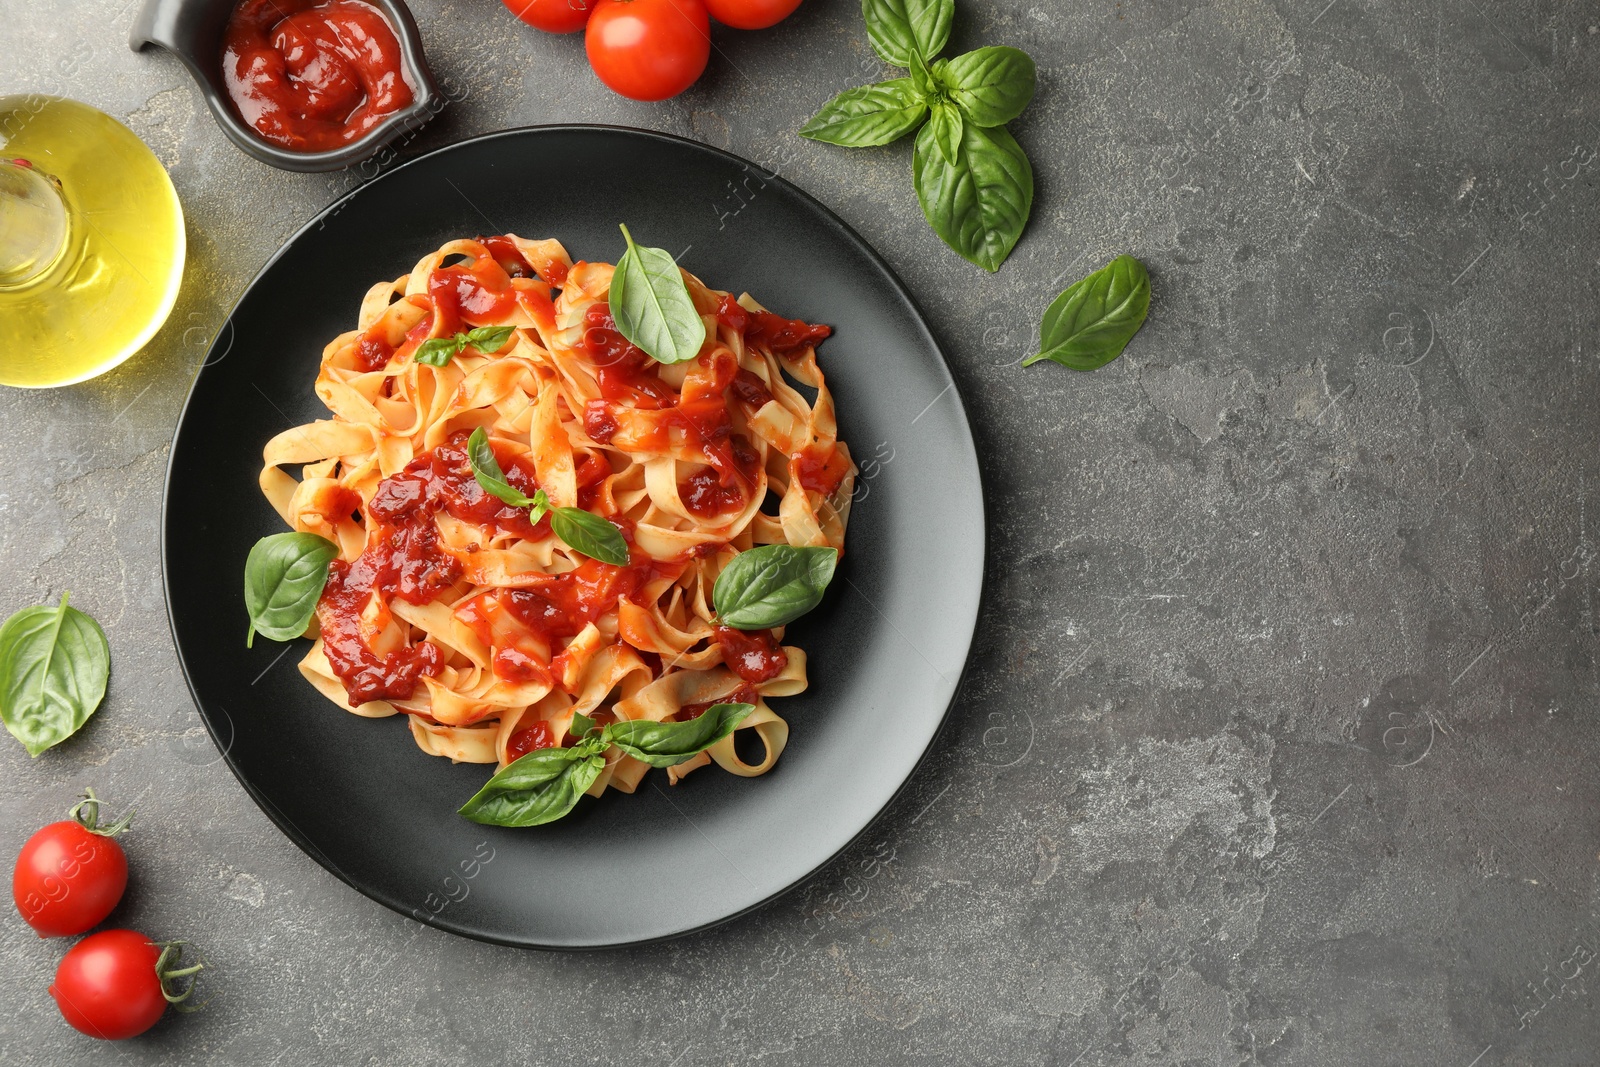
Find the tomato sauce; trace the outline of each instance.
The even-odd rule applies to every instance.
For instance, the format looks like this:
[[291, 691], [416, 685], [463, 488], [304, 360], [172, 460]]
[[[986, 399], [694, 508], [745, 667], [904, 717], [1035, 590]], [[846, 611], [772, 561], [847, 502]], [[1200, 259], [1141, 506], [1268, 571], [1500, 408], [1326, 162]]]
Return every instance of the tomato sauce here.
[[586, 311], [583, 345], [594, 364], [602, 397], [609, 401], [625, 401], [635, 408], [657, 410], [672, 407], [679, 402], [679, 394], [656, 375], [655, 370], [659, 365], [643, 351], [626, 340], [617, 330], [608, 305], [597, 302]]
[[[455, 615], [491, 649], [492, 670], [496, 676], [514, 682], [537, 680], [557, 685], [564, 671], [563, 654], [551, 655], [551, 650], [578, 634], [585, 626], [615, 611], [619, 598], [635, 596], [646, 584], [662, 577], [677, 579], [688, 562], [664, 563], [640, 556], [623, 568], [587, 558], [571, 572], [539, 578], [532, 589], [502, 589], [482, 593], [456, 608]], [[653, 673], [659, 669], [659, 659], [652, 666]]]
[[587, 510], [602, 510], [596, 507], [605, 479], [613, 473], [610, 465], [602, 454], [592, 451], [587, 451], [575, 456], [577, 461], [575, 475], [578, 492], [578, 506]]
[[388, 576], [385, 572], [387, 561], [380, 553], [365, 553], [352, 564], [338, 559], [331, 564], [328, 579], [317, 608], [325, 655], [346, 689], [349, 705], [354, 708], [370, 700], [410, 698], [423, 674], [435, 674], [444, 661], [440, 648], [427, 642], [389, 652], [380, 658], [369, 647], [361, 634], [361, 613], [371, 595]]
[[667, 717], [669, 721], [687, 721], [698, 717], [715, 704], [724, 703], [744, 703], [755, 705], [759, 699], [759, 692], [751, 685], [746, 683], [727, 696], [711, 701], [683, 704], [677, 712]]
[[[317, 610], [329, 664], [346, 687], [352, 707], [373, 699], [409, 699], [423, 674], [435, 674], [443, 659], [438, 647], [425, 642], [378, 657], [362, 637], [360, 617], [371, 596], [396, 597], [418, 605], [428, 603], [462, 577], [462, 563], [439, 543], [434, 516], [442, 510], [464, 521], [491, 527], [531, 540], [548, 536], [548, 518], [531, 525], [526, 509], [510, 507], [481, 489], [471, 471], [466, 451], [467, 431], [460, 431], [433, 451], [416, 458], [401, 471], [381, 481], [366, 509], [373, 523], [364, 552], [355, 562], [334, 561]], [[531, 464], [520, 456], [496, 454], [508, 482], [530, 497], [537, 488]]]
[[791, 457], [791, 468], [793, 475], [805, 489], [830, 496], [839, 486], [850, 467], [849, 462], [833, 443], [822, 446], [812, 444]]
[[697, 356], [686, 375], [681, 393], [662, 381], [655, 370], [660, 365], [618, 333], [608, 305], [597, 303], [588, 308], [582, 345], [594, 364], [602, 399], [587, 401], [583, 415], [584, 430], [595, 442], [609, 443], [620, 430], [617, 414], [620, 407], [666, 413], [657, 423], [662, 439], [640, 442], [646, 447], [667, 448], [666, 432], [680, 428], [710, 468], [691, 475], [679, 485], [680, 497], [690, 514], [709, 518], [742, 509], [755, 483], [761, 459], [746, 436], [733, 433], [727, 398], [730, 391], [738, 398], [772, 398], [756, 375], [740, 370], [732, 354], [723, 349]]
[[241, 0], [224, 28], [222, 64], [225, 86], [236, 111], [265, 141], [300, 152], [320, 152], [338, 148], [363, 136], [388, 116], [409, 106], [413, 100], [412, 79], [393, 26], [379, 9], [360, 0]]
[[566, 573], [540, 579], [533, 591], [549, 602], [564, 619], [564, 624], [573, 635], [590, 623], [615, 610], [618, 600], [623, 597], [634, 598], [645, 585], [659, 578], [677, 579], [687, 564], [656, 561], [635, 551], [632, 563], [620, 568], [585, 556], [578, 567]]
[[787, 665], [787, 654], [774, 638], [770, 630], [744, 631], [718, 625], [715, 629], [716, 642], [722, 647], [725, 666], [746, 683], [757, 684], [770, 680], [780, 674]]
[[737, 400], [748, 407], [752, 414], [774, 398], [764, 382], [751, 371], [740, 369], [729, 388]]
[[485, 255], [471, 263], [436, 268], [428, 278], [428, 294], [432, 302], [436, 323], [432, 331], [435, 336], [452, 336], [466, 327], [498, 324], [517, 312], [517, 293], [511, 286], [511, 275], [491, 256]]
[[506, 235], [484, 236], [480, 235], [476, 239], [503, 270], [512, 278], [524, 278], [535, 277], [536, 273], [512, 239]]
[[813, 347], [831, 336], [831, 326], [807, 323], [801, 320], [790, 320], [769, 312], [747, 310], [730, 294], [723, 297], [719, 305], [717, 315], [719, 322], [744, 335], [747, 341], [762, 344], [776, 354], [790, 354], [807, 347]]
[[507, 742], [506, 760], [512, 762], [534, 750], [555, 746], [555, 740], [550, 724], [540, 719], [533, 726], [514, 732]]
[[680, 499], [687, 511], [699, 517], [711, 518], [723, 513], [740, 510], [746, 498], [744, 492], [736, 486], [725, 485], [721, 476], [714, 468], [706, 467], [696, 472], [679, 484]]
[[355, 359], [358, 368], [364, 371], [376, 371], [387, 365], [395, 350], [387, 341], [385, 324], [380, 321], [372, 326], [361, 337], [356, 346]]

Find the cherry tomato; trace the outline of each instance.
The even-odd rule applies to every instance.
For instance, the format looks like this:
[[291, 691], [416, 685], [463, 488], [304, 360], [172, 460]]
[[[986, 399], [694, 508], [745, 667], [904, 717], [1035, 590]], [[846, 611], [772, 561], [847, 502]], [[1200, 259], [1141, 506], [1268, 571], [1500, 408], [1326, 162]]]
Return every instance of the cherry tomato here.
[[748, 30], [764, 29], [776, 24], [795, 12], [802, 0], [705, 0], [710, 16], [723, 24], [737, 29]]
[[115, 929], [92, 934], [73, 946], [62, 959], [49, 990], [66, 1021], [80, 1032], [99, 1039], [118, 1040], [135, 1036], [151, 1028], [167, 1009], [168, 1001], [162, 980], [163, 948], [136, 931]]
[[103, 920], [116, 907], [126, 887], [128, 871], [126, 856], [113, 837], [126, 826], [126, 819], [103, 829], [97, 825], [98, 805], [91, 791], [71, 812], [75, 820], [49, 824], [27, 840], [18, 856], [13, 875], [13, 899], [23, 919], [43, 937], [76, 935], [87, 931]]
[[503, 0], [504, 5], [521, 20], [541, 30], [556, 34], [572, 33], [584, 28], [594, 7], [595, 0]]
[[710, 53], [709, 22], [704, 0], [598, 0], [586, 30], [586, 49], [592, 68], [603, 83], [621, 95], [640, 101], [656, 101], [673, 97], [694, 83], [705, 69]]

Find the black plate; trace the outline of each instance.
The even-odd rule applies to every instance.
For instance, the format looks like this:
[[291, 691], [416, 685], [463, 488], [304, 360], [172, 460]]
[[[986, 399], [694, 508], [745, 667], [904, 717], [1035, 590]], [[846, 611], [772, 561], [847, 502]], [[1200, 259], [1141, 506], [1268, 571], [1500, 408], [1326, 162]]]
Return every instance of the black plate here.
[[[290, 240], [243, 294], [195, 382], [173, 442], [164, 502], [163, 561], [167, 606], [179, 657], [207, 728], [244, 787], [282, 831], [339, 878], [383, 905], [458, 934], [519, 946], [578, 948], [645, 942], [704, 928], [764, 903], [800, 882], [847, 846], [895, 796], [930, 745], [953, 699], [975, 626], [985, 549], [982, 498], [972, 437], [949, 370], [912, 300], [884, 262], [838, 218], [803, 192], [738, 157], [671, 136], [617, 128], [560, 126], [500, 132], [440, 150], [364, 185], [325, 211]], [[774, 310], [836, 328], [818, 355], [838, 404], [840, 432], [865, 472], [839, 573], [824, 604], [788, 631], [809, 654], [811, 690], [774, 704], [793, 730], [780, 764], [766, 776], [745, 780], [708, 767], [674, 788], [655, 770], [632, 796], [609, 793], [549, 827], [521, 830], [480, 827], [454, 814], [491, 771], [422, 754], [401, 717], [372, 721], [346, 713], [313, 691], [294, 668], [307, 643], [246, 645], [241, 566], [253, 542], [284, 527], [256, 488], [262, 445], [281, 429], [327, 415], [311, 389], [325, 342], [354, 325], [362, 294], [377, 280], [398, 277], [448, 239], [488, 232], [559, 238], [575, 258], [614, 261], [623, 249], [619, 221], [642, 243], [667, 248], [714, 288], [749, 291]], [[730, 182], [747, 205], [728, 215]]]

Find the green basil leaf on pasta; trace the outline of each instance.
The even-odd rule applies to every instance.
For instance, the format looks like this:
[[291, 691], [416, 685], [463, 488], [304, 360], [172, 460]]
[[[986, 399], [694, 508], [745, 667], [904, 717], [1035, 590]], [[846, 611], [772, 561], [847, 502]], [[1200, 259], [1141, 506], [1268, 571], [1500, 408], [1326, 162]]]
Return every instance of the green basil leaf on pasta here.
[[457, 337], [440, 337], [429, 339], [421, 343], [413, 353], [413, 361], [435, 367], [442, 367], [448, 364], [453, 357], [461, 351], [462, 346]]
[[568, 734], [573, 737], [582, 738], [598, 726], [595, 720], [581, 713], [575, 713], [571, 723], [568, 728]]
[[626, 226], [621, 226], [628, 248], [615, 267], [610, 285], [609, 305], [617, 330], [623, 337], [659, 362], [666, 364], [681, 363], [696, 357], [704, 343], [706, 335], [705, 323], [696, 309], [680, 270], [672, 256], [663, 249], [636, 246]]
[[755, 709], [749, 703], [720, 703], [711, 706], [694, 719], [682, 722], [661, 722], [646, 720], [627, 720], [608, 725], [602, 737], [627, 754], [653, 767], [670, 767], [684, 762], [731, 734], [738, 724]]
[[550, 500], [543, 489], [537, 489], [529, 506], [530, 511], [529, 518], [530, 524], [537, 524], [550, 509]]
[[59, 605], [23, 608], [0, 625], [0, 716], [9, 732], [35, 757], [74, 734], [94, 713], [104, 697], [110, 669], [110, 649], [100, 626], [89, 615], [69, 606], [65, 593]]
[[758, 630], [784, 625], [812, 610], [819, 604], [833, 576], [838, 558], [837, 550], [825, 547], [798, 547], [787, 545], [767, 545], [740, 553], [721, 572], [713, 588], [713, 602], [722, 624], [741, 630]]
[[915, 91], [909, 78], [901, 78], [842, 91], [799, 130], [802, 137], [846, 147], [864, 147], [888, 144], [914, 130], [927, 113], [927, 105]]
[[952, 165], [935, 142], [932, 122], [918, 133], [913, 162], [914, 185], [926, 220], [943, 241], [963, 257], [991, 272], [997, 271], [1020, 237], [1030, 213], [1034, 190], [1031, 166], [1025, 153], [1004, 127], [985, 128], [969, 123], [962, 126], [961, 151]]
[[472, 347], [485, 354], [491, 354], [503, 348], [516, 329], [511, 326], [480, 327], [464, 332], [458, 332], [452, 337], [431, 338], [421, 343], [413, 354], [413, 361], [435, 367], [442, 367], [468, 347]]
[[244, 576], [244, 598], [250, 622], [246, 645], [253, 647], [253, 636], [258, 633], [272, 640], [287, 641], [303, 635], [309, 624], [326, 582], [331, 561], [339, 556], [339, 546], [325, 538], [305, 532], [286, 532], [262, 538], [253, 546], [247, 558]]
[[952, 104], [946, 101], [942, 101], [932, 106], [930, 119], [928, 124], [933, 142], [948, 165], [956, 166], [961, 151], [963, 123], [960, 111]]
[[576, 507], [564, 507], [551, 510], [551, 528], [560, 539], [571, 548], [589, 557], [614, 566], [626, 566], [630, 560], [628, 546], [620, 530], [612, 523], [600, 516]]
[[591, 744], [583, 743], [569, 748], [544, 748], [528, 753], [497, 773], [458, 810], [461, 815], [477, 823], [510, 827], [527, 827], [552, 822], [570, 812], [604, 767], [604, 759]]
[[498, 326], [496, 327], [478, 327], [457, 336], [463, 348], [470, 346], [478, 349], [482, 353], [487, 355], [497, 352], [504, 347], [514, 332], [515, 326]]
[[943, 50], [948, 40], [954, 15], [954, 0], [862, 0], [862, 12], [872, 47], [885, 62], [897, 67], [909, 68], [914, 54], [930, 60]]
[[1048, 308], [1041, 323], [1041, 350], [1024, 361], [1024, 366], [1048, 359], [1074, 370], [1087, 371], [1096, 369], [1118, 357], [1146, 319], [1150, 302], [1150, 281], [1146, 268], [1138, 259], [1125, 254], [1066, 289]]
[[960, 107], [970, 122], [984, 128], [1002, 125], [1019, 116], [1034, 96], [1037, 75], [1035, 63], [1027, 53], [1008, 46], [991, 46], [977, 49], [950, 60], [939, 72], [952, 100]]
[[505, 480], [504, 473], [495, 456], [484, 429], [480, 427], [473, 431], [468, 440], [468, 459], [475, 478], [481, 488], [512, 507], [534, 507], [537, 497], [528, 497]]

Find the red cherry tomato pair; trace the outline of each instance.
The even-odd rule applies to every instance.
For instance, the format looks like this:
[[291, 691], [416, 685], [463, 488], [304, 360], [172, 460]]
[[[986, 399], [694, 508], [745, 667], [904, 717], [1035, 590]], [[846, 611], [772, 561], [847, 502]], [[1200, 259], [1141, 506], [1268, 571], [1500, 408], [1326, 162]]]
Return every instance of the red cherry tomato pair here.
[[[49, 824], [29, 838], [21, 850], [13, 871], [13, 897], [21, 916], [42, 938], [82, 934], [104, 920], [121, 900], [129, 871], [125, 854], [113, 837], [127, 828], [131, 814], [107, 826], [99, 826], [99, 803], [91, 789], [69, 812], [73, 819]], [[49, 990], [66, 1021], [80, 1032], [102, 1039], [123, 1039], [146, 1031], [161, 1017], [169, 1003], [179, 1004], [192, 993], [193, 981], [183, 990], [173, 988], [174, 981], [197, 974], [202, 965], [181, 969], [181, 942], [158, 944], [131, 930], [105, 930], [83, 939], [66, 953]]]
[[766, 29], [791, 14], [802, 0], [502, 0], [509, 9], [530, 25], [557, 34], [586, 29], [586, 52], [596, 75], [611, 89], [634, 100], [653, 101], [673, 97], [694, 83], [704, 70], [710, 56], [709, 17], [737, 29]]

